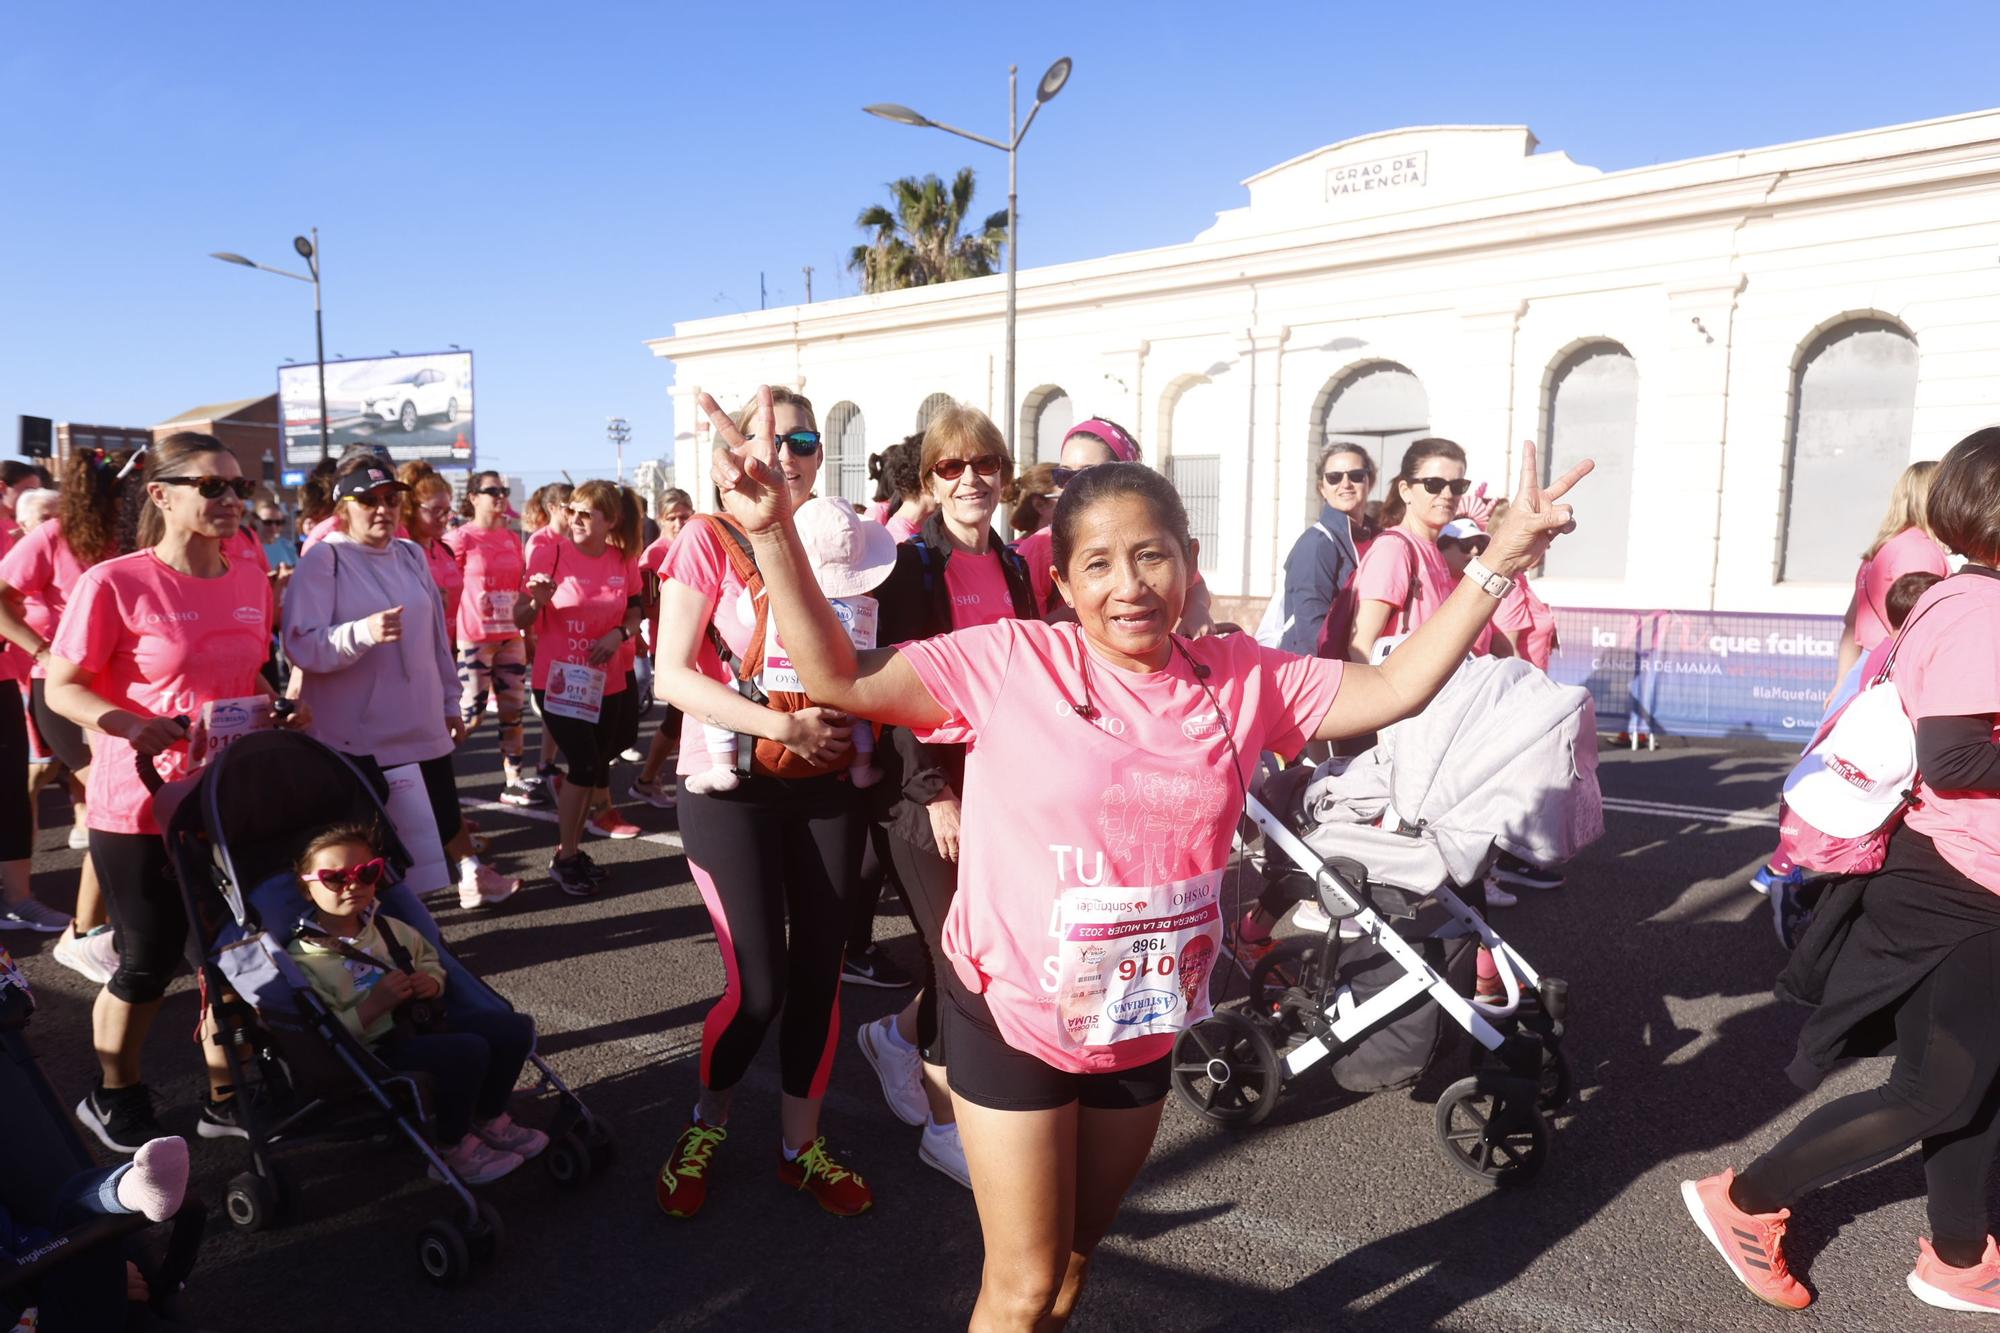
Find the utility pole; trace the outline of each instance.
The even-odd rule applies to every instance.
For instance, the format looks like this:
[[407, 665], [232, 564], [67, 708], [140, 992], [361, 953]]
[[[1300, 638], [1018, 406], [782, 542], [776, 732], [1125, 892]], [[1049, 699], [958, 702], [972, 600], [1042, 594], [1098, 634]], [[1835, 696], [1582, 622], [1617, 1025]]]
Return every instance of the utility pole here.
[[812, 292], [812, 278], [814, 267], [806, 264], [803, 268], [805, 290], [805, 303], [809, 304], [813, 301]]
[[760, 281], [760, 310], [767, 309], [767, 300], [764, 271], [760, 271], [759, 277]]
[[631, 429], [627, 420], [620, 417], [608, 418], [606, 430], [607, 436], [615, 447], [617, 462], [617, 479], [620, 484], [624, 484], [623, 459], [623, 450], [631, 435]]

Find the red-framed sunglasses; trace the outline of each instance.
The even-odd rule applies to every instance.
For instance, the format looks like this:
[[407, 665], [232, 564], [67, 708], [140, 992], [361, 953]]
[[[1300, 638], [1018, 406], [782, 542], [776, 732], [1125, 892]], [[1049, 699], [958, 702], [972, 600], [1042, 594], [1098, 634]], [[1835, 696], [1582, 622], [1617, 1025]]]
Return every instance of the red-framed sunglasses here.
[[309, 876], [328, 888], [339, 889], [352, 882], [365, 887], [373, 887], [381, 881], [387, 870], [385, 858], [378, 857], [351, 868], [322, 868], [309, 872]]

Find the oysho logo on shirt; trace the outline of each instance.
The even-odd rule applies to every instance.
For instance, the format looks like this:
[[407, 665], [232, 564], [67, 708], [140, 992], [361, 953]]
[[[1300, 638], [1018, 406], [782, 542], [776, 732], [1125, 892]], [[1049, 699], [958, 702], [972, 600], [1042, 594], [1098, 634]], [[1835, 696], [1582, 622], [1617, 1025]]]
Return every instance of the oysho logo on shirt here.
[[264, 619], [263, 611], [259, 608], [247, 606], [240, 606], [232, 612], [233, 617], [237, 622], [247, 625], [260, 625]]
[[170, 611], [159, 613], [150, 613], [141, 617], [142, 623], [149, 626], [173, 623], [190, 623], [197, 622], [202, 618], [198, 611], [187, 610], [183, 611]]

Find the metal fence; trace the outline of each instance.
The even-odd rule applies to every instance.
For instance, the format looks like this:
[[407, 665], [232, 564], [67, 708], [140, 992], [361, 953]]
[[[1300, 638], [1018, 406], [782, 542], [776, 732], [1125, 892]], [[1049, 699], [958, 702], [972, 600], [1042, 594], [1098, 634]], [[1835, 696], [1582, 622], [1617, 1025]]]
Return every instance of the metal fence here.
[[1218, 455], [1191, 455], [1171, 454], [1167, 461], [1166, 476], [1181, 496], [1189, 517], [1191, 534], [1200, 544], [1199, 566], [1205, 574], [1213, 572], [1220, 539], [1221, 479], [1222, 458]]

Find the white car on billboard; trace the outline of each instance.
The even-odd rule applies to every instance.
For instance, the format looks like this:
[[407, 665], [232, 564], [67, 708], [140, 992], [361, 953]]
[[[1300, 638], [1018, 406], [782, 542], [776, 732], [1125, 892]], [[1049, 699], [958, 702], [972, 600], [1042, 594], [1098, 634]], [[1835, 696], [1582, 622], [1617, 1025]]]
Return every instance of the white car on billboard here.
[[460, 408], [454, 381], [439, 370], [426, 368], [412, 371], [364, 390], [362, 396], [362, 413], [371, 419], [397, 424], [404, 433], [414, 432], [424, 418], [440, 418], [446, 422], [456, 422]]

